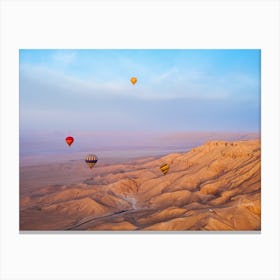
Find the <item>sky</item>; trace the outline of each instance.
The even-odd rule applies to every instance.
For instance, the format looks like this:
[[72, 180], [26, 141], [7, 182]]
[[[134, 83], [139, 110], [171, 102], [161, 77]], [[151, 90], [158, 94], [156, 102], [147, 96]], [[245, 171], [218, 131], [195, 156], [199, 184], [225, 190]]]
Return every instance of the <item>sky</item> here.
[[[213, 131], [260, 132], [260, 64], [261, 54], [259, 50], [105, 50], [35, 50], [22, 49], [19, 53], [20, 103], [20, 135], [57, 133], [62, 135], [86, 132], [156, 132]], [[130, 79], [134, 75], [138, 80], [135, 86], [131, 84]]]

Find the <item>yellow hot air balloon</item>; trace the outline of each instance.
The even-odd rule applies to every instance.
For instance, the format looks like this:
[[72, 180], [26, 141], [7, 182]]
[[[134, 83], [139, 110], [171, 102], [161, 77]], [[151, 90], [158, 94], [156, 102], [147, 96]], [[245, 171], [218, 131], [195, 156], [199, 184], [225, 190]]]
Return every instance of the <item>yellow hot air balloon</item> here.
[[160, 166], [160, 168], [163, 174], [165, 175], [169, 170], [169, 165], [167, 164], [162, 164], [164, 165]]
[[135, 85], [137, 81], [137, 78], [136, 77], [132, 77], [130, 80], [133, 85]]

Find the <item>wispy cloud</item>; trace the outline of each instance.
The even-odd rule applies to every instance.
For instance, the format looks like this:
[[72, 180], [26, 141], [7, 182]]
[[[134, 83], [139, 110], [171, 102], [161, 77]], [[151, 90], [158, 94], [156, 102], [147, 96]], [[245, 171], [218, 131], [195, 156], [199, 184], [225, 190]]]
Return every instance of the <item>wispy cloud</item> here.
[[165, 81], [167, 81], [171, 79], [174, 79], [176, 77], [178, 80], [178, 76], [180, 72], [179, 71], [176, 67], [173, 67], [169, 69], [168, 70], [161, 73], [157, 75], [153, 78], [153, 81], [157, 83], [161, 83]]
[[81, 95], [86, 95], [90, 97], [99, 98], [105, 97], [142, 99], [151, 100], [161, 100], [182, 98], [183, 99], [212, 100], [230, 98], [237, 98], [233, 91], [239, 91], [251, 89], [257, 90], [259, 85], [257, 81], [245, 75], [235, 74], [219, 77], [212, 76], [207, 73], [199, 72], [181, 72], [174, 68], [151, 77], [149, 81], [141, 80], [134, 86], [130, 83], [129, 79], [122, 79], [120, 78], [98, 81], [93, 78], [89, 79], [82, 79], [70, 74], [66, 74], [61, 71], [56, 71], [42, 66], [23, 64], [20, 69], [22, 81], [28, 80], [43, 86], [47, 86], [54, 87], [64, 94]]
[[75, 51], [69, 52], [57, 51], [53, 53], [52, 58], [53, 62], [56, 63], [65, 65], [69, 65], [69, 64], [74, 62], [77, 56], [76, 52]]
[[62, 72], [52, 70], [44, 67], [31, 65], [22, 65], [20, 68], [20, 74], [22, 79], [22, 83], [25, 83], [27, 80], [35, 84], [43, 86], [55, 87], [59, 92], [65, 94], [80, 95], [97, 96], [101, 97], [105, 95], [106, 96], [114, 95], [122, 93], [123, 94], [127, 93], [130, 85], [129, 85], [126, 80], [127, 86], [123, 80], [110, 80], [102, 82], [98, 82], [93, 79], [89, 80], [89, 79], [84, 80], [71, 75], [66, 74]]

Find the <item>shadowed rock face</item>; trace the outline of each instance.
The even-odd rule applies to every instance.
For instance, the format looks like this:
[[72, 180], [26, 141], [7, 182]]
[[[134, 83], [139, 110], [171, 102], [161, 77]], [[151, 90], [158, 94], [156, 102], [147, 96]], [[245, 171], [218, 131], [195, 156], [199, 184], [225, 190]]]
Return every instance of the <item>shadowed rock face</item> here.
[[[261, 181], [260, 142], [256, 140], [234, 142], [212, 141], [182, 154], [170, 154], [160, 158], [150, 158], [138, 160], [132, 162], [98, 167], [93, 170], [91, 178], [81, 179], [80, 183], [70, 184], [40, 186], [27, 193], [22, 193], [20, 201], [20, 230], [140, 230], [165, 231], [174, 230], [178, 231], [195, 230], [261, 230]], [[170, 164], [170, 170], [164, 176], [158, 168], [164, 163]], [[44, 170], [42, 166], [41, 171], [45, 175], [52, 176], [50, 169]], [[66, 171], [61, 166], [61, 174]], [[77, 166], [77, 173], [81, 167]]]

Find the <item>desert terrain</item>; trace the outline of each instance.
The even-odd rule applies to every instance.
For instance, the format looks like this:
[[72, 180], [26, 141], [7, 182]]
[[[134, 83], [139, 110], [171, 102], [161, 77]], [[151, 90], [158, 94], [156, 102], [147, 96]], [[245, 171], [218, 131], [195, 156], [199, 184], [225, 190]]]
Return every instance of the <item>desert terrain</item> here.
[[[167, 154], [163, 156], [146, 157], [119, 162], [108, 163], [99, 161], [91, 171], [82, 159], [56, 163], [30, 165], [21, 167], [20, 174], [20, 230], [63, 230], [79, 231], [83, 230], [102, 231], [217, 231], [261, 230], [261, 175], [260, 140], [217, 141], [213, 140], [184, 152]], [[161, 164], [168, 164], [170, 168], [165, 176], [160, 169]]]

